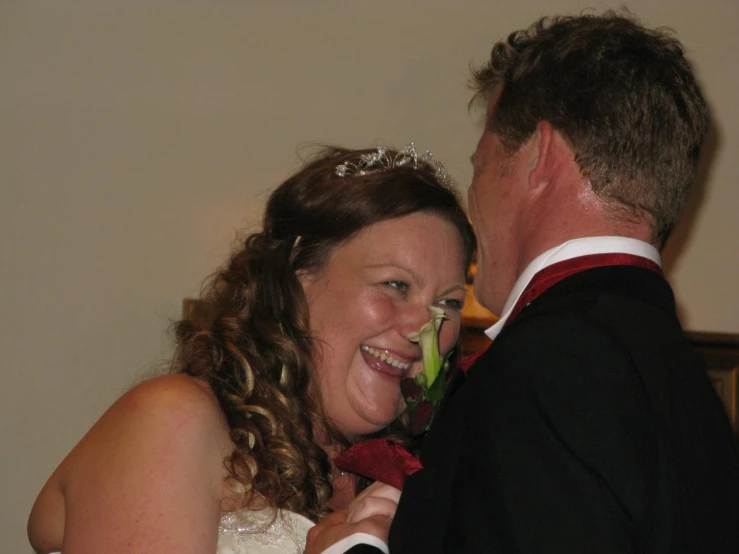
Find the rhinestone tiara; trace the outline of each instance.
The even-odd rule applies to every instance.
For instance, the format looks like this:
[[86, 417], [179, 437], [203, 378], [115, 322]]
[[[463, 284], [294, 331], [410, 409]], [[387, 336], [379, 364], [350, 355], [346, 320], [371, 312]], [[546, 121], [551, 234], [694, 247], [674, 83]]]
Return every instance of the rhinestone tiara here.
[[415, 144], [411, 142], [399, 150], [395, 155], [391, 156], [388, 147], [378, 146], [376, 152], [361, 154], [358, 163], [345, 162], [335, 167], [335, 175], [342, 177], [360, 176], [393, 168], [408, 167], [418, 169], [423, 166], [429, 166], [433, 171], [436, 178], [447, 188], [454, 188], [454, 183], [440, 162], [434, 158], [432, 152], [428, 150], [420, 154], [416, 151]]

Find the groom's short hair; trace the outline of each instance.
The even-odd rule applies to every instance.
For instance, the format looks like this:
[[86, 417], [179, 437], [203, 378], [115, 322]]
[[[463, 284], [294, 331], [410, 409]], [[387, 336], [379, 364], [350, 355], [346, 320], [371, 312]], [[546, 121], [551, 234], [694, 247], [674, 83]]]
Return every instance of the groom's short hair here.
[[679, 42], [668, 29], [649, 30], [640, 24], [627, 12], [609, 11], [600, 15], [544, 17], [526, 29], [514, 32], [494, 46], [490, 60], [473, 73], [471, 84], [478, 98], [488, 100], [500, 94], [487, 122], [487, 127], [499, 136], [507, 152], [514, 153], [532, 135], [540, 121], [547, 121], [562, 134], [574, 152], [582, 174], [589, 179], [595, 193], [619, 211], [651, 222], [655, 242], [664, 243], [676, 225], [695, 179], [700, 150], [708, 128], [708, 109]]

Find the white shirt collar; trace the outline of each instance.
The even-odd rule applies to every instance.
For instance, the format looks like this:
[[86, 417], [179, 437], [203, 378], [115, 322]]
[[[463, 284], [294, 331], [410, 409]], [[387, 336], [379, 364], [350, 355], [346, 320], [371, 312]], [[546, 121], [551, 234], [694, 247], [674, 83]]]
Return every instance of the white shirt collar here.
[[503, 312], [499, 320], [484, 332], [490, 339], [494, 339], [500, 332], [505, 324], [518, 300], [535, 274], [546, 267], [562, 261], [591, 254], [612, 253], [624, 253], [646, 258], [661, 266], [661, 260], [658, 250], [651, 245], [639, 240], [625, 237], [613, 236], [606, 236], [602, 237], [590, 237], [570, 240], [545, 252], [538, 256], [529, 264], [516, 281], [504, 305]]

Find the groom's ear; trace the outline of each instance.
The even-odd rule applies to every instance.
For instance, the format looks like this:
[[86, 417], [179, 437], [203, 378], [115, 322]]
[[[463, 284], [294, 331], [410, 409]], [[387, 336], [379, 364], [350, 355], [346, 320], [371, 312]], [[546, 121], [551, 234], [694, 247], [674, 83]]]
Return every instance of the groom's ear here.
[[528, 182], [530, 189], [536, 189], [548, 185], [552, 179], [552, 175], [556, 167], [559, 154], [555, 139], [556, 132], [551, 124], [547, 121], [540, 121], [537, 125], [531, 140], [532, 141], [531, 148], [532, 155], [531, 170], [529, 174]]

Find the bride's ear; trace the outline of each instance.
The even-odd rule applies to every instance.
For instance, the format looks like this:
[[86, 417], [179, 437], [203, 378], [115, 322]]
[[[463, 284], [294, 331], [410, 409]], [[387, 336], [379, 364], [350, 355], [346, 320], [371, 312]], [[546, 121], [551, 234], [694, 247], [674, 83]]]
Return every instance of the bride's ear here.
[[318, 276], [316, 272], [308, 269], [296, 270], [295, 275], [302, 287], [307, 301], [309, 301], [311, 297], [311, 293], [317, 280]]
[[305, 283], [314, 279], [312, 272], [311, 272], [306, 269], [301, 269], [296, 271], [295, 270], [295, 275], [298, 280], [301, 284], [305, 286]]

